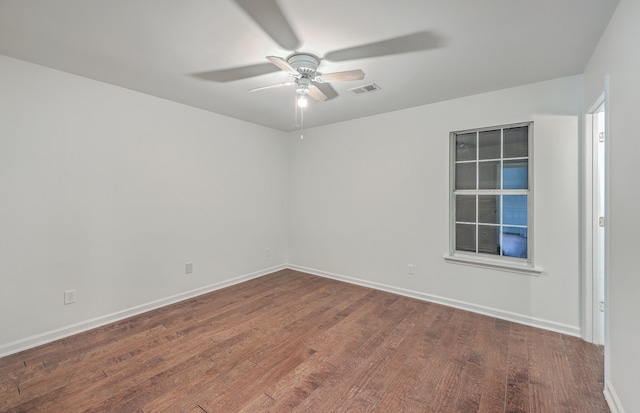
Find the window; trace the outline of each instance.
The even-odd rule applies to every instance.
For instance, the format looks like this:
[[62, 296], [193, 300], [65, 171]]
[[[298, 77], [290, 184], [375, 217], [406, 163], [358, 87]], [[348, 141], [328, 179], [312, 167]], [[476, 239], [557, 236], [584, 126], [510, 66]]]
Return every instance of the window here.
[[489, 266], [524, 267], [532, 266], [532, 184], [531, 162], [532, 146], [532, 122], [450, 133], [451, 170], [450, 175], [450, 210], [450, 257], [457, 257], [470, 262], [494, 262]]

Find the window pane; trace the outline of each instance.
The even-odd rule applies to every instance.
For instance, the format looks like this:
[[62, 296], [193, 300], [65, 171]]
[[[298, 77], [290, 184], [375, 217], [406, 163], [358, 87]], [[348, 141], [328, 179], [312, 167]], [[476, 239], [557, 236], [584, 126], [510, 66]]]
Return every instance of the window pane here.
[[456, 195], [456, 222], [471, 222], [475, 223], [476, 217], [476, 195]]
[[528, 204], [527, 195], [503, 195], [503, 224], [508, 225], [519, 225], [526, 226], [528, 225], [527, 220]]
[[501, 158], [501, 130], [493, 130], [491, 131], [485, 131], [479, 133], [479, 159], [497, 159]]
[[502, 247], [503, 255], [512, 257], [523, 258], [527, 258], [527, 249], [528, 245], [527, 230], [526, 228], [510, 227], [503, 227], [502, 242]]
[[528, 126], [514, 128], [504, 129], [504, 158], [527, 157], [528, 155]]
[[479, 195], [478, 198], [478, 223], [499, 224], [500, 222], [499, 205], [500, 199], [500, 195]]
[[497, 226], [478, 225], [478, 252], [488, 254], [499, 255], [499, 227]]
[[475, 225], [471, 224], [456, 224], [456, 250], [464, 251], [476, 252], [475, 231]]
[[503, 180], [503, 189], [528, 189], [528, 160], [514, 160], [512, 161], [504, 161]]
[[456, 164], [455, 173], [455, 190], [466, 189], [476, 189], [476, 165], [475, 161], [470, 163], [460, 163]]
[[478, 185], [479, 189], [500, 189], [500, 179], [501, 181], [500, 161], [487, 161], [483, 162], [479, 162], [478, 165], [479, 180]]
[[461, 161], [476, 160], [476, 133], [468, 133], [466, 134], [460, 134], [456, 136], [456, 161]]

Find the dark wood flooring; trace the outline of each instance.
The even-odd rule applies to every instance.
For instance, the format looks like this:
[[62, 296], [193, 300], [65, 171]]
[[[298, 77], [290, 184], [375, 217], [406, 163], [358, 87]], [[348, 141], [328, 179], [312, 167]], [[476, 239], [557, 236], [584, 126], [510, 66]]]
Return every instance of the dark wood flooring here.
[[0, 411], [5, 412], [319, 412], [561, 412], [609, 412], [603, 396], [603, 350], [580, 339], [422, 301], [289, 270], [279, 272], [79, 334], [0, 359]]

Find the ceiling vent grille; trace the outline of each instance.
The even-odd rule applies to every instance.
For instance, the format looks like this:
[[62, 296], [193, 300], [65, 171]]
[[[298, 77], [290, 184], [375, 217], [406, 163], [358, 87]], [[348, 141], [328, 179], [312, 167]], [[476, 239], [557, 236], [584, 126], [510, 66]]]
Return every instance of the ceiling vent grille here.
[[353, 94], [358, 95], [362, 95], [362, 94], [375, 92], [381, 90], [379, 86], [374, 83], [370, 83], [365, 85], [349, 89], [347, 89], [353, 93]]

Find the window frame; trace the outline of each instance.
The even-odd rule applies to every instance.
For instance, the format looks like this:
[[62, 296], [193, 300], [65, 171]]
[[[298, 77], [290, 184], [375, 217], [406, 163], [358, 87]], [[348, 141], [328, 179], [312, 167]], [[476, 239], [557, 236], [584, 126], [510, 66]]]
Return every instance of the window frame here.
[[[533, 132], [534, 126], [533, 121], [515, 123], [449, 132], [449, 255], [444, 257], [446, 262], [490, 268], [534, 275], [539, 275], [543, 270], [534, 265], [534, 169]], [[527, 195], [527, 258], [510, 257], [502, 255], [502, 248], [499, 256], [485, 253], [456, 250], [456, 195]], [[479, 189], [477, 185], [475, 189], [456, 190], [455, 186], [456, 180], [456, 139], [458, 135], [476, 133], [476, 151], [480, 150], [479, 140], [481, 132], [500, 130], [501, 140], [501, 151], [500, 156], [501, 168], [500, 173], [504, 175], [504, 161], [511, 158], [504, 158], [503, 148], [504, 144], [504, 130], [519, 127], [528, 127], [527, 147], [528, 188], [515, 190], [511, 189]], [[480, 160], [476, 154], [475, 161], [477, 166]], [[501, 217], [499, 227], [505, 226]], [[477, 211], [475, 224], [478, 225]], [[476, 183], [479, 178], [476, 171]], [[500, 209], [502, 217], [502, 203]]]

